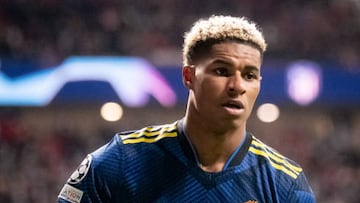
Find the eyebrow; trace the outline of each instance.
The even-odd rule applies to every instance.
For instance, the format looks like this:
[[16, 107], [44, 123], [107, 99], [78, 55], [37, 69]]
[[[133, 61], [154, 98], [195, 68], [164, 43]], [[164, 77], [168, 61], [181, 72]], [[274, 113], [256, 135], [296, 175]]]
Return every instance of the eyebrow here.
[[[221, 64], [230, 65], [234, 65], [233, 63], [222, 59], [217, 59], [213, 61], [212, 60], [211, 64]], [[260, 70], [258, 67], [250, 65], [246, 65], [244, 68], [245, 70], [249, 70], [258, 72], [259, 74]]]
[[249, 65], [247, 65], [247, 67], [246, 65], [244, 69], [254, 71], [258, 73], [260, 73], [260, 69], [257, 67]]
[[233, 65], [233, 63], [227, 61], [222, 59], [217, 59], [213, 61], [212, 60], [211, 64], [220, 64]]

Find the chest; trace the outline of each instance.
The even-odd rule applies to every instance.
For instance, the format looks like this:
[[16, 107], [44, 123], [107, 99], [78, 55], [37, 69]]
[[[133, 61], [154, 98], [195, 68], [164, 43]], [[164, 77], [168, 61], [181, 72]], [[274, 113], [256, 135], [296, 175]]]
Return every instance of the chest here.
[[129, 166], [127, 171], [122, 180], [121, 190], [127, 191], [127, 195], [135, 202], [161, 202], [244, 202], [255, 199], [259, 202], [268, 202], [269, 199], [279, 199], [277, 192], [278, 189], [272, 178], [268, 176], [259, 169], [252, 167], [248, 167], [241, 166], [218, 173], [208, 173], [203, 171], [195, 165], [189, 164], [185, 164], [179, 160], [171, 157], [163, 157], [159, 160], [152, 158], [152, 160], [146, 160], [144, 164]]

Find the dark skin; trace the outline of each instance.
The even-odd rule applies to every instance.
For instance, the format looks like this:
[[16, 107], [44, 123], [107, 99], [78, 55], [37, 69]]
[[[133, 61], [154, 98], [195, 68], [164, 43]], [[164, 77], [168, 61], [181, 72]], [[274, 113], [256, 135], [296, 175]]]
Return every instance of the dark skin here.
[[189, 95], [185, 118], [186, 133], [196, 150], [200, 166], [204, 171], [211, 172], [220, 172], [231, 155], [241, 143], [244, 138], [244, 134], [246, 127], [246, 122], [250, 115], [255, 102], [260, 90], [260, 80], [261, 54], [259, 50], [251, 45], [237, 42], [228, 41], [212, 45], [208, 53], [195, 60], [191, 66], [184, 66], [182, 73], [184, 83], [189, 90]]

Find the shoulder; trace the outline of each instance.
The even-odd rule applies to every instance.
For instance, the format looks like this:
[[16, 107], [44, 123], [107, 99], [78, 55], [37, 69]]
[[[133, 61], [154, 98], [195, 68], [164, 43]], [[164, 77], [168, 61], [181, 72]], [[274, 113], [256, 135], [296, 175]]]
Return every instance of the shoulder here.
[[125, 161], [127, 162], [131, 160], [137, 161], [135, 160], [142, 157], [139, 156], [148, 156], [143, 152], [157, 147], [157, 144], [161, 141], [167, 138], [173, 138], [178, 136], [177, 129], [177, 122], [173, 122], [175, 123], [168, 124], [149, 126], [136, 130], [130, 131], [126, 131], [118, 133], [114, 136], [112, 140], [92, 153], [91, 154], [93, 161], [93, 167], [101, 166], [102, 169], [104, 165], [108, 166], [104, 168], [110, 167], [113, 165], [118, 165], [115, 167], [119, 167], [119, 165]]
[[249, 149], [249, 152], [252, 154], [256, 157], [261, 159], [266, 162], [269, 166], [278, 172], [280, 172], [294, 179], [295, 179], [300, 175], [303, 170], [299, 164], [292, 160], [286, 157], [280, 153], [275, 149], [269, 146], [253, 136]]
[[269, 175], [274, 182], [287, 194], [287, 202], [304, 202], [303, 200], [307, 200], [305, 202], [315, 202], [315, 198], [312, 190], [310, 186], [304, 173], [303, 168], [299, 164], [278, 152], [278, 151], [264, 143], [255, 137], [254, 135], [249, 148], [249, 152], [254, 158], [254, 159], [261, 163], [260, 170], [266, 170]]
[[115, 135], [112, 140], [92, 153], [91, 154], [93, 161], [93, 166], [95, 169], [100, 168], [100, 170], [107, 170], [113, 171], [114, 167], [119, 168], [124, 167], [124, 164], [131, 164], [156, 155], [153, 151], [162, 152], [160, 148], [163, 142], [167, 140], [167, 144], [174, 142], [175, 139], [170, 139], [178, 136], [177, 126], [177, 122], [175, 122], [170, 124], [166, 124], [149, 126], [136, 130], [120, 132]]
[[[145, 143], [148, 144], [155, 143], [166, 138], [173, 138], [178, 136], [177, 126], [177, 122], [173, 122], [175, 123], [158, 125], [148, 126], [137, 130], [125, 131], [116, 133], [112, 140], [92, 153], [95, 159], [101, 159], [105, 157], [111, 156], [115, 153], [120, 153], [130, 147], [139, 147], [139, 144]], [[143, 145], [140, 146], [143, 147]]]
[[94, 173], [97, 175], [109, 174], [110, 180], [113, 175], [120, 175], [119, 173], [126, 163], [130, 164], [138, 161], [151, 155], [151, 153], [143, 153], [157, 146], [153, 144], [167, 138], [177, 137], [177, 131], [176, 122], [176, 123], [145, 127], [139, 130], [117, 133], [109, 142], [88, 155], [86, 157], [72, 176], [73, 181], [71, 183], [77, 183], [84, 179], [87, 173]]
[[[160, 153], [168, 155], [167, 151], [162, 150], [164, 145], [171, 147], [174, 139], [166, 139], [178, 136], [176, 123], [145, 127], [139, 130], [117, 133], [109, 142], [88, 155], [85, 158], [71, 176], [60, 193], [59, 199], [72, 200], [71, 194], [76, 194], [81, 199], [98, 202], [99, 199], [106, 200], [111, 197], [126, 197], [128, 195], [124, 189], [125, 185], [133, 180], [137, 183], [144, 181], [148, 171], [158, 165], [153, 163], [160, 160]], [[165, 143], [160, 143], [166, 140], [170, 141]]]
[[123, 145], [131, 144], [146, 143], [155, 143], [165, 138], [170, 138], [177, 137], [178, 133], [177, 126], [177, 122], [173, 122], [175, 123], [167, 124], [150, 126], [134, 131], [130, 131], [118, 133], [117, 135]]

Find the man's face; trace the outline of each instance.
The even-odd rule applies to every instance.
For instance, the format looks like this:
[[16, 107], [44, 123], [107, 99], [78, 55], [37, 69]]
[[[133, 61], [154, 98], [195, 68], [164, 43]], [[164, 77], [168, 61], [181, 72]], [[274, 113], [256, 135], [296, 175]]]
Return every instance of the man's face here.
[[261, 78], [260, 74], [261, 56], [259, 50], [249, 45], [233, 42], [226, 42], [213, 45], [209, 53], [195, 61], [194, 67], [184, 67], [183, 72], [183, 77], [185, 85], [191, 90], [189, 95], [190, 103], [194, 108], [196, 113], [201, 119], [208, 120], [214, 123], [228, 122], [229, 121], [237, 126], [246, 121], [251, 113], [254, 104], [260, 90], [260, 82]]

